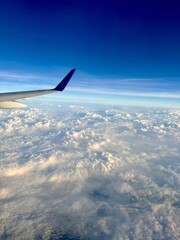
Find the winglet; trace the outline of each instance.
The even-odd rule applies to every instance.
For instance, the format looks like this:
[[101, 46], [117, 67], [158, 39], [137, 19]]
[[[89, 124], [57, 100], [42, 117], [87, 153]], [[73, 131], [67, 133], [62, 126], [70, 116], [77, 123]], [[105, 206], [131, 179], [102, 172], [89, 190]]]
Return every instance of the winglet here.
[[63, 91], [71, 78], [74, 73], [76, 69], [72, 69], [64, 78], [54, 89], [54, 90], [59, 91]]

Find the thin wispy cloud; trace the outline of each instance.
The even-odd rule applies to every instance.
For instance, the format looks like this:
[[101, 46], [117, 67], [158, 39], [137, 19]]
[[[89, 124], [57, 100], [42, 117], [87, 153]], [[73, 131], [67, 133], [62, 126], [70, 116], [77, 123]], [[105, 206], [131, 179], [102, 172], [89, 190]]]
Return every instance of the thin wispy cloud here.
[[94, 93], [101, 94], [105, 95], [103, 94], [109, 95], [107, 94], [114, 95], [128, 96], [143, 97], [148, 97], [165, 98], [180, 98], [180, 92], [178, 93], [159, 92], [140, 92], [120, 91], [116, 91], [105, 89], [101, 89], [85, 88], [81, 88], [71, 87], [70, 90], [79, 92]]
[[[75, 76], [75, 80], [72, 81], [70, 86], [68, 86], [68, 91], [74, 92], [75, 94], [80, 93], [86, 93], [95, 95], [106, 96], [117, 96], [117, 98], [125, 96], [134, 97], [144, 98], [180, 99], [180, 85], [176, 78], [173, 83], [171, 83], [165, 79], [135, 78], [119, 79], [109, 79], [105, 78], [102, 82], [102, 78], [93, 77], [80, 72], [79, 74]], [[26, 90], [29, 88], [35, 89], [36, 88], [42, 88], [46, 89], [50, 88], [60, 81], [60, 77], [48, 76], [43, 75], [39, 73], [31, 74], [33, 73], [19, 73], [4, 71], [0, 71], [0, 83], [2, 91], [17, 89], [22, 90], [22, 84], [24, 84], [23, 88]], [[170, 86], [176, 83], [176, 88]]]
[[31, 74], [25, 73], [27, 74], [14, 73], [2, 71], [0, 71], [0, 78], [4, 79], [5, 80], [15, 80], [18, 82], [16, 83], [21, 82], [30, 81], [39, 79], [40, 80], [45, 80], [43, 81], [48, 80], [48, 82], [51, 78], [51, 80], [55, 80], [58, 78], [50, 77], [50, 76], [48, 77], [44, 75], [36, 74]]

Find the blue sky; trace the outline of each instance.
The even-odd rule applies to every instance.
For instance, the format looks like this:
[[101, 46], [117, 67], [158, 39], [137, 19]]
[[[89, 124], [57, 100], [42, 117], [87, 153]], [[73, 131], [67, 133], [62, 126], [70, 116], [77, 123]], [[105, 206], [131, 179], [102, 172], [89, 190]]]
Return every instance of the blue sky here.
[[180, 102], [180, 33], [179, 29], [180, 23], [180, 1], [134, 1], [130, 0], [106, 1], [97, 0], [93, 1], [61, 1], [29, 0], [23, 1], [19, 0], [13, 1], [0, 1], [0, 86], [2, 91], [24, 89], [51, 86], [57, 83], [70, 68], [77, 68], [76, 74], [69, 86], [69, 91], [64, 95], [68, 98], [74, 97], [78, 99], [107, 99], [108, 101], [131, 102], [135, 101], [139, 103], [149, 102], [174, 105], [178, 106]]

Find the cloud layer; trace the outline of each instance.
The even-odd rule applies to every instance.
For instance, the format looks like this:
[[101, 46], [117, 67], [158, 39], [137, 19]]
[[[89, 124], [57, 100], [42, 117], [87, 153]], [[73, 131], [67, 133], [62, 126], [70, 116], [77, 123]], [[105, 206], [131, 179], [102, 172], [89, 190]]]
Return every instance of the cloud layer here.
[[39, 110], [32, 108], [27, 110], [9, 111], [0, 111], [0, 145], [0, 202], [1, 206], [0, 223], [0, 237], [11, 239], [107, 239], [180, 239], [180, 218], [180, 169], [179, 165], [180, 147], [180, 110], [145, 109], [141, 108], [137, 109], [101, 106], [97, 107], [89, 106], [63, 105]]

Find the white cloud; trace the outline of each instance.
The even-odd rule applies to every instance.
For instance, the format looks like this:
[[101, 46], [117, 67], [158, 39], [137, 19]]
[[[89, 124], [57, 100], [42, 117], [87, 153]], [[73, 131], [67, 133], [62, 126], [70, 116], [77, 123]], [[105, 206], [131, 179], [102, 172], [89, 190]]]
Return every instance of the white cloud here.
[[152, 92], [144, 91], [145, 92], [137, 91], [123, 91], [119, 90], [119, 91], [111, 89], [104, 89], [98, 88], [100, 89], [95, 88], [91, 88], [72, 87], [68, 88], [72, 91], [83, 92], [97, 94], [115, 95], [117, 96], [119, 95], [124, 96], [141, 97], [147, 97], [164, 98], [172, 98], [179, 99], [180, 97], [180, 92], [164, 92], [150, 91]]
[[27, 239], [27, 233], [29, 239], [36, 239], [40, 238], [49, 239], [63, 237], [67, 239], [178, 239], [180, 218], [179, 209], [179, 195], [180, 180], [179, 157], [180, 153], [179, 142], [180, 136], [179, 127], [180, 117], [179, 110], [166, 110], [140, 109], [136, 110], [121, 108], [111, 108], [104, 106], [98, 109], [91, 107], [73, 105], [69, 106], [61, 104], [61, 107], [48, 108], [40, 110], [32, 109], [13, 111], [0, 111], [1, 122], [0, 127], [0, 142], [1, 146], [0, 153], [0, 197], [1, 201], [0, 230], [0, 237], [8, 236], [8, 239]]

